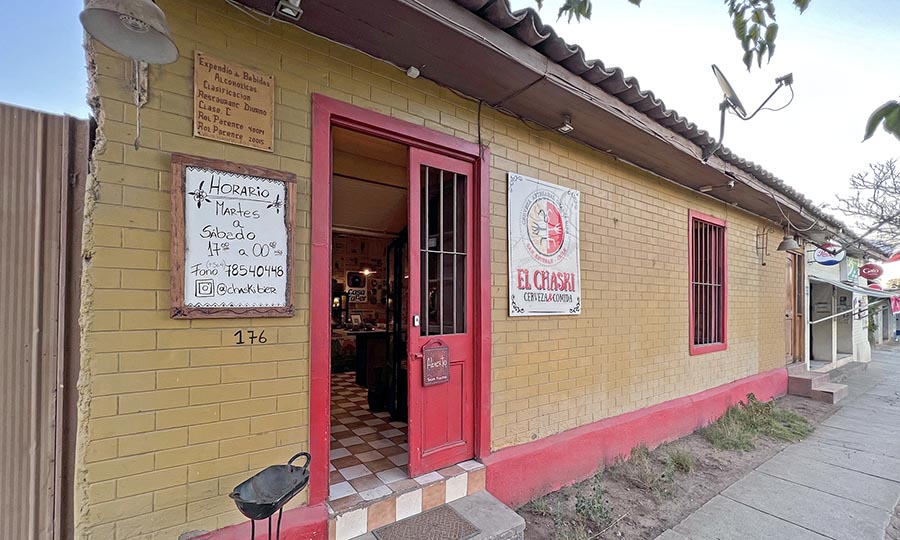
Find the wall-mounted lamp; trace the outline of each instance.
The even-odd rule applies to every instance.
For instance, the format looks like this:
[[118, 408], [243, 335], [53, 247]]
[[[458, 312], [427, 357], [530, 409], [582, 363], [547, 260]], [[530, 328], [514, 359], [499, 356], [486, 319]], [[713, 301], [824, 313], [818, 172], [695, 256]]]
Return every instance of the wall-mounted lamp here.
[[134, 67], [134, 97], [136, 109], [136, 134], [134, 144], [136, 151], [140, 146], [140, 117], [141, 107], [146, 103], [148, 90], [146, 64], [168, 64], [176, 61], [179, 55], [178, 50], [171, 36], [165, 15], [161, 9], [151, 0], [89, 0], [79, 18], [85, 30], [88, 34], [119, 54], [132, 59]]
[[735, 186], [735, 181], [730, 179], [726, 184], [715, 186], [710, 185], [698, 187], [698, 191], [702, 193], [708, 193], [716, 189], [726, 188], [729, 191], [733, 190]]
[[300, 6], [301, 0], [279, 0], [276, 10], [277, 13], [282, 16], [294, 20], [299, 20], [303, 13], [303, 10]]
[[563, 116], [563, 124], [556, 128], [559, 133], [566, 134], [570, 133], [575, 130], [571, 123], [571, 116], [567, 114]]
[[166, 64], [174, 62], [178, 57], [178, 51], [170, 34], [166, 18], [161, 9], [152, 0], [89, 0], [80, 15], [80, 20], [87, 33], [114, 51], [133, 60], [156, 64]]

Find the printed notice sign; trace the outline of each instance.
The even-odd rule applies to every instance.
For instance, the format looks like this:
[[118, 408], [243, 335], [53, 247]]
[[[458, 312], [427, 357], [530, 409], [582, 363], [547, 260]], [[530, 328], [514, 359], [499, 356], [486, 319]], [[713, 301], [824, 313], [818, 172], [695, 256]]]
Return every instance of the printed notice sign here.
[[579, 226], [580, 192], [510, 172], [508, 176], [509, 296], [510, 316], [573, 315], [581, 313]]
[[295, 177], [286, 173], [185, 156], [173, 155], [173, 247], [172, 268], [174, 317], [242, 317], [289, 316], [293, 314], [292, 273], [292, 235]]
[[274, 128], [274, 77], [239, 64], [219, 59], [196, 50], [194, 68], [194, 132], [195, 136], [272, 152]]

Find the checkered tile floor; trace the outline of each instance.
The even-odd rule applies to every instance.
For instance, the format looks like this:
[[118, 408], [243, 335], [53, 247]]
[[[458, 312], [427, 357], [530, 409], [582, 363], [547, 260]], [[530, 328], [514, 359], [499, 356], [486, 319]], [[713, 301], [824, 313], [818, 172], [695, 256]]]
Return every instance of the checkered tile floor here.
[[391, 422], [388, 412], [371, 413], [368, 409], [366, 389], [355, 384], [355, 372], [332, 374], [331, 399], [330, 503], [335, 512], [362, 502], [378, 499], [418, 485], [408, 477], [406, 466], [408, 462], [407, 424], [403, 422]]

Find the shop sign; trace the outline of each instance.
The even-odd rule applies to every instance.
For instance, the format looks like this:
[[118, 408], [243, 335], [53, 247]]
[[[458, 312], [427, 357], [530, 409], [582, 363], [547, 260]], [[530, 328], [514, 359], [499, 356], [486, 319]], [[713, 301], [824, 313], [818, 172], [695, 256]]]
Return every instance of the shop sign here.
[[579, 233], [580, 192], [510, 172], [508, 178], [509, 311], [511, 316], [564, 315], [581, 314], [580, 254]]
[[860, 273], [860, 267], [859, 260], [854, 258], [848, 258], [847, 261], [847, 277], [844, 281], [852, 283], [857, 283]]
[[449, 382], [450, 376], [449, 348], [445, 345], [441, 346], [427, 346], [423, 350], [423, 385], [427, 387]]
[[174, 154], [172, 158], [173, 167], [172, 204], [172, 316], [176, 318], [220, 318], [290, 316], [294, 314], [293, 301], [292, 251], [296, 180], [294, 174], [196, 157]]
[[894, 296], [890, 298], [890, 301], [892, 313], [893, 314], [900, 314], [900, 296]]
[[883, 274], [883, 269], [880, 265], [873, 263], [868, 263], [860, 267], [859, 271], [861, 276], [867, 279], [871, 280], [876, 279]]
[[839, 264], [846, 257], [846, 251], [839, 245], [832, 243], [825, 243], [815, 251], [814, 256], [815, 261], [826, 266], [831, 266]]
[[273, 147], [274, 131], [274, 77], [240, 64], [220, 59], [196, 50], [194, 66], [194, 135], [200, 137], [270, 152], [274, 151]]
[[873, 284], [869, 284], [868, 287], [869, 288], [873, 290], [877, 290], [879, 291], [883, 290], [882, 286], [876, 283], [871, 283]]

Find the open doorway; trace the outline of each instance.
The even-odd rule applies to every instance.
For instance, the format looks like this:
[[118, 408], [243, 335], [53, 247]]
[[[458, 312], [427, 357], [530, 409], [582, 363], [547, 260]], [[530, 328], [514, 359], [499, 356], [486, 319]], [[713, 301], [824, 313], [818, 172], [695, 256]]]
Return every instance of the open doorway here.
[[[312, 460], [309, 493], [310, 506], [328, 502], [329, 511], [339, 513], [388, 497], [394, 498], [429, 483], [454, 478], [482, 465], [470, 460], [490, 454], [490, 325], [490, 265], [488, 173], [489, 151], [469, 142], [316, 94], [313, 98], [313, 122], [310, 227], [310, 450], [314, 457], [336, 450], [331, 459]], [[372, 239], [384, 243], [384, 272], [357, 259], [356, 268], [336, 269], [334, 245], [354, 239], [358, 256], [365, 240], [367, 257], [379, 258], [381, 247], [371, 248]], [[353, 336], [353, 352], [332, 363], [332, 353], [351, 353], [336, 342], [366, 331], [385, 335], [361, 347]], [[336, 390], [342, 379], [353, 395], [339, 401]], [[365, 369], [357, 366], [357, 351], [366, 353]], [[377, 301], [385, 309], [372, 311], [372, 287]], [[370, 307], [369, 319], [365, 309], [354, 309], [354, 303]], [[388, 441], [398, 449], [377, 449]]]
[[342, 128], [332, 130], [332, 257], [331, 378], [331, 416], [329, 500], [349, 505], [390, 495], [398, 483], [408, 479], [407, 368], [407, 318], [409, 295], [408, 247], [409, 151], [407, 146]]

